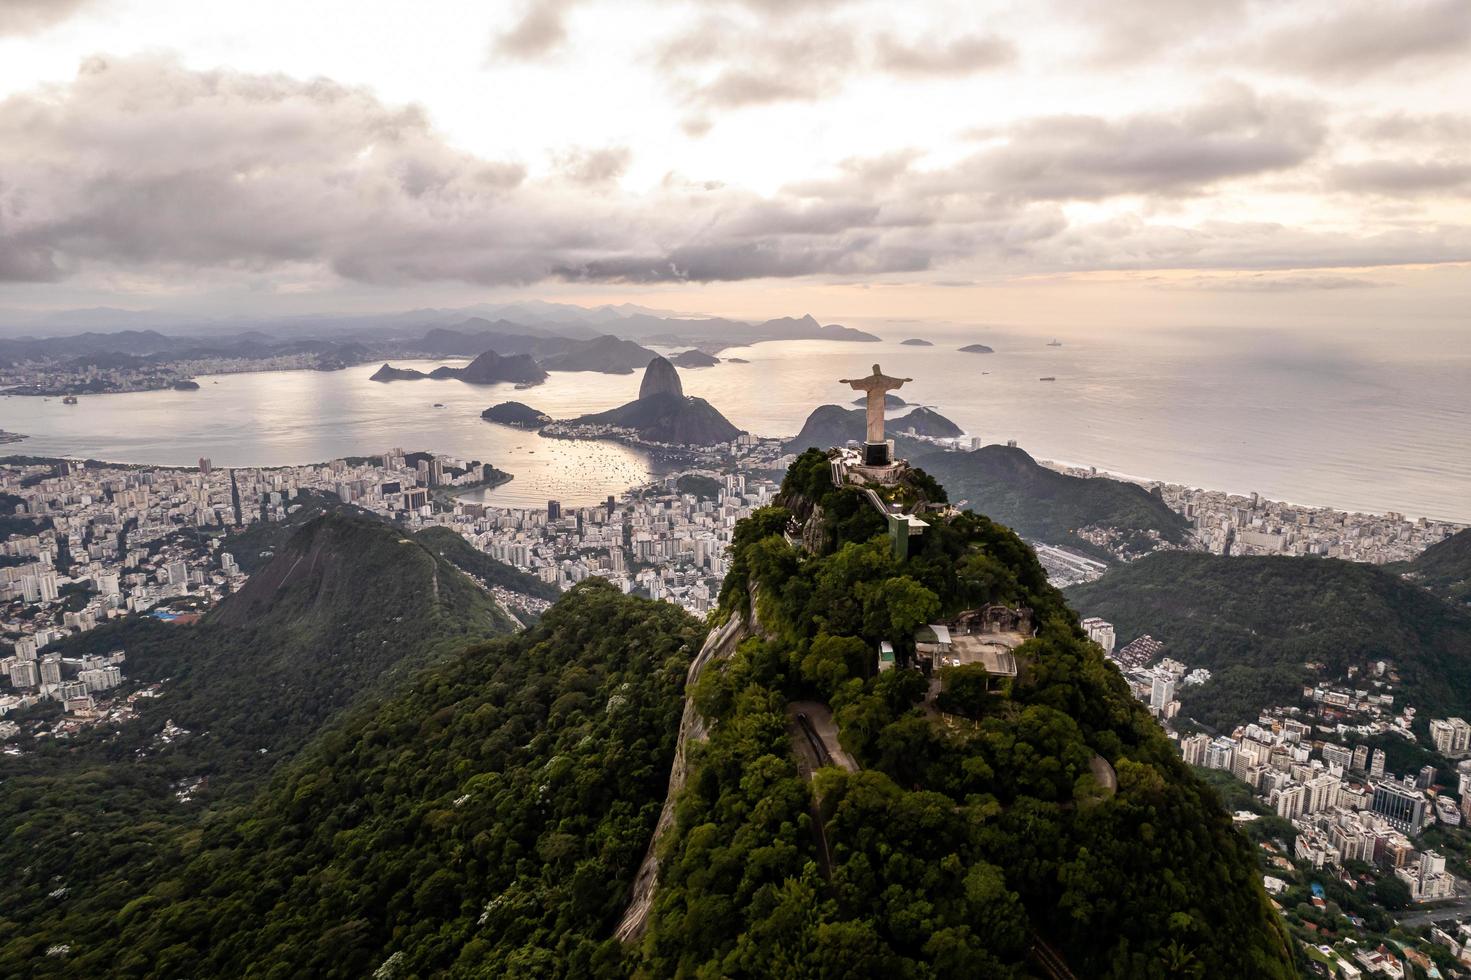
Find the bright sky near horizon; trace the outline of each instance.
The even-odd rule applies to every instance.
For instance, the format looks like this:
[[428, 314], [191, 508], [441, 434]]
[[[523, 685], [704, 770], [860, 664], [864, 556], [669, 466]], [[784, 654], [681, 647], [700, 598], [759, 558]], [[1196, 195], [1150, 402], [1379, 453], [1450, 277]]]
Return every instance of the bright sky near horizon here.
[[628, 301], [735, 316], [803, 313], [1060, 322], [1086, 317], [1105, 323], [1466, 323], [1471, 284], [1471, 0], [1041, 0], [1025, 3], [828, 0], [585, 0], [369, 2], [365, 0], [0, 0], [0, 310], [107, 306], [214, 314], [389, 309], [535, 296], [579, 302]]

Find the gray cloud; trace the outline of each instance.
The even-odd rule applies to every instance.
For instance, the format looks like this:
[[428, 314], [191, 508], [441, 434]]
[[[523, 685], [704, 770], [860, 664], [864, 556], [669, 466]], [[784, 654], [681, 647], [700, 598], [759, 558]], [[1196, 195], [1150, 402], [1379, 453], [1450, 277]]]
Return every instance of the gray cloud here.
[[865, 38], [848, 23], [836, 17], [790, 18], [797, 10], [785, 10], [784, 17], [773, 16], [764, 4], [755, 5], [764, 16], [756, 20], [713, 15], [658, 45], [652, 62], [664, 73], [676, 98], [697, 110], [684, 128], [693, 135], [709, 130], [711, 110], [733, 109], [784, 102], [817, 100], [838, 93], [850, 78], [866, 69], [909, 77], [962, 75], [994, 69], [1016, 60], [1015, 44], [997, 35], [966, 34], [955, 37], [903, 41], [886, 32]]
[[0, 37], [11, 35], [25, 35], [49, 28], [69, 18], [84, 8], [93, 4], [96, 0], [3, 0], [0, 4]]
[[557, 159], [557, 166], [567, 178], [578, 184], [590, 185], [607, 183], [616, 180], [625, 172], [633, 156], [627, 147], [617, 146], [592, 149], [578, 148], [563, 154]]
[[816, 99], [837, 92], [846, 76], [858, 65], [857, 48], [850, 33], [823, 23], [772, 28], [717, 17], [706, 19], [689, 30], [664, 42], [656, 52], [655, 64], [666, 73], [678, 97], [701, 110], [736, 108], [780, 102]]
[[1351, 131], [1360, 138], [1375, 142], [1403, 144], [1408, 142], [1463, 145], [1471, 141], [1471, 116], [1449, 113], [1411, 114], [1402, 112], [1387, 115], [1370, 117], [1358, 121], [1351, 126]]
[[100, 280], [116, 272], [253, 281], [286, 268], [322, 282], [338, 277], [381, 285], [451, 280], [483, 284], [522, 284], [554, 277], [655, 282], [803, 276], [872, 277], [954, 267], [957, 277], [1112, 268], [1291, 269], [1462, 260], [1471, 255], [1471, 234], [1453, 225], [1327, 235], [1250, 221], [1177, 228], [1130, 216], [1090, 225], [1068, 220], [1063, 201], [1201, 193], [1216, 181], [1265, 173], [1309, 159], [1322, 139], [1315, 108], [1232, 88], [1193, 108], [1108, 121], [1091, 117], [1044, 118], [1007, 128], [997, 143], [956, 164], [926, 169], [919, 153], [900, 151], [844, 162], [825, 178], [799, 181], [768, 195], [675, 175], [639, 194], [616, 184], [629, 156], [621, 147], [567, 151], [547, 176], [452, 149], [434, 132], [420, 108], [386, 106], [366, 90], [322, 80], [189, 69], [165, 58], [90, 60], [73, 82], [0, 100], [0, 281]]
[[1418, 2], [1384, 3], [1373, 0], [1344, 1], [1330, 6], [1323, 16], [1305, 18], [1267, 35], [1259, 44], [1260, 59], [1268, 66], [1284, 66], [1318, 76], [1349, 79], [1406, 63], [1471, 55], [1471, 4], [1463, 0], [1422, 0]]
[[897, 74], [920, 75], [959, 75], [989, 70], [1015, 62], [1017, 54], [1016, 46], [1008, 40], [995, 35], [965, 35], [948, 40], [933, 39], [912, 43], [905, 43], [884, 34], [876, 41], [876, 61], [879, 66]]
[[1471, 162], [1435, 160], [1376, 159], [1357, 163], [1338, 165], [1330, 170], [1329, 185], [1339, 189], [1404, 196], [1447, 191], [1471, 187]]
[[519, 21], [509, 30], [499, 35], [492, 44], [492, 54], [512, 59], [532, 59], [544, 56], [559, 48], [566, 40], [565, 14], [577, 0], [529, 0]]
[[1058, 18], [1080, 20], [1089, 31], [1093, 46], [1092, 59], [1104, 65], [1184, 53], [1203, 43], [1210, 43], [1214, 38], [1245, 21], [1248, 0], [1055, 0], [1054, 7]]
[[1126, 194], [1191, 195], [1218, 181], [1286, 169], [1306, 161], [1322, 146], [1326, 133], [1321, 107], [1291, 99], [1263, 97], [1238, 85], [1221, 90], [1214, 99], [1177, 112], [1143, 114], [1112, 120], [1094, 116], [1054, 116], [1031, 120], [1005, 130], [1003, 145], [981, 152], [953, 172], [936, 178], [941, 184], [970, 185], [1030, 199], [1093, 200]]

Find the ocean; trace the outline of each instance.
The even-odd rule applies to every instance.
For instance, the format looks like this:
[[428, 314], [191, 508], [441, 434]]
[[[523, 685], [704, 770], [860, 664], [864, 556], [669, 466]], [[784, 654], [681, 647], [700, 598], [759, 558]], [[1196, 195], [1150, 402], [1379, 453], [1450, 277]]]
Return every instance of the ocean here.
[[[884, 342], [776, 341], [720, 353], [750, 361], [680, 371], [687, 393], [706, 398], [737, 425], [760, 435], [794, 435], [811, 409], [823, 403], [849, 404], [858, 394], [837, 381], [881, 365], [886, 374], [913, 378], [897, 394], [936, 409], [987, 443], [1014, 440], [1034, 456], [1137, 477], [1262, 495], [1301, 504], [1471, 522], [1471, 332], [1461, 329], [1367, 333], [1239, 330], [1072, 331], [1053, 335], [940, 324], [854, 324], [885, 336]], [[431, 450], [492, 462], [516, 477], [484, 498], [508, 506], [544, 506], [547, 499], [586, 504], [650, 479], [656, 469], [643, 454], [614, 444], [551, 440], [480, 420], [481, 410], [504, 400], [519, 400], [558, 418], [614, 407], [636, 396], [640, 376], [555, 372], [546, 384], [518, 392], [511, 385], [473, 386], [456, 381], [371, 382], [376, 362], [337, 372], [265, 372], [200, 378], [201, 390], [83, 396], [75, 406], [29, 397], [0, 397], [0, 427], [31, 436], [6, 452], [94, 457], [122, 462], [191, 465], [206, 455], [218, 466], [272, 466], [379, 453], [391, 447]], [[958, 347], [979, 342], [995, 348], [992, 354], [960, 353]], [[443, 362], [393, 362], [426, 371]], [[909, 336], [931, 340], [932, 347], [903, 346]]]

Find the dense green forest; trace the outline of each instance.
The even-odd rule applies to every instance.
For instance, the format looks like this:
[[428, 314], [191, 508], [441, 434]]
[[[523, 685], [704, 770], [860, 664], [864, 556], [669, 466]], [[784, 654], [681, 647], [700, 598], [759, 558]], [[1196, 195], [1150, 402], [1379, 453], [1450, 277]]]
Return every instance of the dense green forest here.
[[1136, 484], [1101, 477], [1088, 479], [1064, 475], [1040, 465], [1022, 450], [995, 444], [966, 453], [928, 453], [916, 461], [946, 486], [952, 499], [967, 499], [969, 508], [987, 515], [1024, 536], [1056, 545], [1067, 545], [1104, 560], [1113, 559], [1109, 552], [1078, 536], [1077, 530], [1092, 527], [1116, 530], [1125, 553], [1140, 555], [1154, 549], [1160, 540], [1176, 544], [1185, 540], [1189, 524], [1157, 497]]
[[1191, 666], [1206, 666], [1214, 672], [1209, 683], [1182, 693], [1182, 714], [1222, 729], [1256, 717], [1263, 706], [1297, 702], [1303, 682], [1316, 677], [1304, 666], [1311, 661], [1326, 664], [1331, 678], [1341, 676], [1347, 667], [1384, 659], [1394, 662], [1401, 678], [1397, 703], [1411, 703], [1425, 718], [1460, 713], [1471, 699], [1471, 616], [1380, 567], [1338, 560], [1296, 557], [1230, 557], [1166, 551], [1108, 571], [1101, 579], [1068, 590], [1069, 602], [1084, 615], [1098, 615], [1114, 624], [1121, 644], [1146, 632], [1165, 643], [1169, 655]]
[[1386, 566], [1388, 570], [1400, 573], [1450, 602], [1463, 606], [1471, 604], [1471, 529], [1466, 529], [1430, 547], [1412, 561]]
[[[1003, 976], [1028, 974], [1027, 950], [1039, 941], [1057, 950], [1080, 976], [1293, 976], [1287, 941], [1261, 891], [1252, 853], [1208, 788], [1195, 778], [1078, 625], [1025, 544], [1003, 526], [968, 512], [946, 520], [933, 513], [917, 553], [899, 563], [844, 490], [826, 483], [824, 454], [809, 451], [792, 464], [780, 501], [739, 525], [721, 610], [743, 615], [752, 591], [762, 631], [701, 681], [695, 703], [713, 723], [681, 798], [643, 951], [644, 967], [654, 976]], [[1041, 624], [1040, 634], [1017, 651], [1024, 667], [1007, 694], [957, 699], [945, 726], [918, 707], [927, 683], [917, 671], [900, 670], [874, 676], [874, 648], [882, 638], [901, 643], [931, 617], [992, 601], [1030, 606]], [[783, 706], [796, 697], [828, 700], [861, 772], [822, 769], [809, 786], [792, 759]], [[790, 546], [781, 533], [799, 513], [826, 515], [835, 527], [823, 552], [810, 556]], [[1118, 775], [1113, 793], [1093, 774], [1097, 756]]]
[[[621, 974], [623, 951], [608, 936], [651, 831], [668, 777], [685, 670], [704, 628], [674, 606], [623, 596], [606, 582], [590, 582], [572, 591], [532, 631], [470, 648], [421, 672], [393, 698], [348, 712], [250, 801], [216, 809], [192, 823], [120, 832], [117, 858], [90, 883], [19, 917], [7, 908], [0, 972], [7, 975], [300, 976], [364, 977], [387, 965], [389, 976], [419, 976], [447, 970], [485, 976]], [[66, 958], [45, 958], [47, 946], [69, 944]]]
[[[0, 756], [0, 863], [10, 870], [9, 887], [0, 894], [0, 920], [25, 921], [53, 904], [47, 896], [59, 887], [85, 894], [96, 889], [96, 878], [120, 868], [136, 875], [153, 860], [165, 828], [194, 825], [217, 806], [249, 796], [342, 710], [409, 673], [510, 628], [502, 610], [451, 565], [380, 521], [338, 514], [309, 521], [273, 561], [196, 627], [172, 625], [147, 616], [130, 617], [64, 641], [58, 648], [66, 657], [125, 649], [130, 681], [161, 684], [159, 697], [137, 699], [138, 718], [117, 728], [88, 729], [68, 739], [23, 739], [20, 756]], [[187, 805], [176, 800], [175, 788], [202, 779], [208, 781]]]

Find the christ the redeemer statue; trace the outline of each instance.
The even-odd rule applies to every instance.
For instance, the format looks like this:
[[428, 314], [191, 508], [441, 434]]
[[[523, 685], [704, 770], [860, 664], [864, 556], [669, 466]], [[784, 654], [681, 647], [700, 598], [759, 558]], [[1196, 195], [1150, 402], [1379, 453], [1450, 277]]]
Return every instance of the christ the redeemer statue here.
[[898, 389], [912, 378], [897, 378], [884, 375], [878, 364], [873, 364], [873, 374], [857, 379], [839, 379], [844, 383], [866, 393], [866, 442], [864, 456], [864, 464], [878, 466], [890, 463], [885, 432], [885, 405], [887, 392]]

